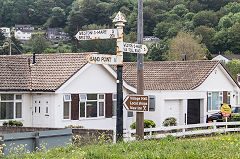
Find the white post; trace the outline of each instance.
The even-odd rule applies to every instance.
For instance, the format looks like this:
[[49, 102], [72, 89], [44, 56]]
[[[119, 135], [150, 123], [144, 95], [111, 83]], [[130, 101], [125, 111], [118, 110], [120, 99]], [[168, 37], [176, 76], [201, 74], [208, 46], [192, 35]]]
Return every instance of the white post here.
[[227, 123], [227, 116], [226, 119], [226, 132], [228, 128]]
[[183, 136], [185, 139], [185, 128], [182, 129]]
[[213, 125], [214, 130], [218, 129], [216, 127], [216, 120], [213, 120], [214, 126]]
[[116, 129], [113, 129], [113, 143], [116, 144]]
[[127, 140], [130, 141], [131, 141], [131, 132], [128, 128], [127, 132], [126, 136], [127, 134]]
[[150, 126], [150, 140], [152, 137], [152, 126]]

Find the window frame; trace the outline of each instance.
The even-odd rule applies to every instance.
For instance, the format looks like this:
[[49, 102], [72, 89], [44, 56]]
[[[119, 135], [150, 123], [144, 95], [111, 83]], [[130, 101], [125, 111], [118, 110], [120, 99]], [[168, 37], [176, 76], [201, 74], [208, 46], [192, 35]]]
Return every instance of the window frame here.
[[[112, 117], [116, 117], [117, 115], [117, 93], [113, 93], [112, 96]], [[114, 111], [114, 104], [113, 104], [115, 101], [116, 105], [115, 112]], [[114, 113], [115, 113], [115, 114], [114, 115]]]
[[[13, 112], [13, 118], [11, 119], [7, 119], [7, 118], [5, 119], [1, 119], [0, 117], [0, 121], [9, 120], [19, 120], [23, 119], [23, 95], [18, 93], [14, 94], [16, 93], [1, 93], [0, 96], [0, 103], [13, 103], [13, 110], [12, 114]], [[21, 103], [21, 117], [19, 118], [15, 117], [17, 116], [16, 111], [17, 107], [16, 109], [17, 104], [15, 103]], [[2, 95], [13, 95], [13, 99], [7, 100], [3, 100], [1, 99]], [[20, 94], [21, 98], [22, 99], [17, 99], [17, 95], [18, 97]]]
[[[208, 112], [215, 111], [219, 111], [221, 106], [219, 104], [218, 108], [219, 107], [218, 109], [213, 109], [213, 106], [212, 93], [218, 93], [218, 98], [220, 98], [221, 96], [222, 101], [220, 101], [220, 104], [224, 103], [223, 102], [223, 91], [213, 91], [211, 92], [207, 92], [207, 101], [208, 105], [207, 106]], [[211, 109], [209, 109], [209, 103], [208, 99], [211, 98], [211, 107], [210, 105]]]
[[[63, 120], [71, 120], [71, 103], [72, 99], [71, 99], [71, 94], [64, 94], [63, 97]], [[69, 114], [69, 118], [64, 118], [64, 114], [65, 108], [64, 110], [65, 106], [65, 103], [69, 103], [69, 109], [68, 107]], [[68, 99], [67, 100], [66, 96], [69, 96], [70, 98]], [[49, 112], [49, 107], [48, 110]]]
[[[101, 118], [105, 118], [105, 113], [106, 115], [105, 110], [106, 104], [105, 100], [106, 96], [104, 93], [83, 93], [79, 94], [79, 120], [86, 119], [92, 119]], [[87, 102], [97, 102], [97, 116], [95, 117], [87, 117]], [[81, 117], [81, 103], [84, 103], [84, 117]], [[97, 95], [97, 99], [88, 99], [87, 95]], [[103, 103], [103, 114], [101, 117], [100, 114], [100, 103]], [[81, 96], [85, 95], [85, 99], [81, 98]], [[100, 96], [102, 96], [103, 94], [103, 98], [101, 99], [100, 100]]]

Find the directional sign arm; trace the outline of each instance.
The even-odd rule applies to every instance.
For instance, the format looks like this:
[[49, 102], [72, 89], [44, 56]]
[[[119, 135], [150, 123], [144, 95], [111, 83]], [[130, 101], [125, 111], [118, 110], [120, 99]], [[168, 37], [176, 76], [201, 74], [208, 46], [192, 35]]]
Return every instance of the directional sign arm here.
[[136, 53], [145, 54], [148, 52], [148, 49], [146, 45], [141, 44], [129, 43], [123, 42], [123, 45], [120, 46], [120, 50], [124, 52], [132, 53]]
[[105, 39], [112, 39], [117, 38], [119, 37], [117, 29], [102, 29], [100, 30], [92, 30], [80, 31], [74, 36], [79, 40], [88, 40]]
[[124, 103], [124, 107], [128, 110], [133, 111], [149, 111], [149, 96], [145, 95], [128, 95], [124, 100], [123, 105]]

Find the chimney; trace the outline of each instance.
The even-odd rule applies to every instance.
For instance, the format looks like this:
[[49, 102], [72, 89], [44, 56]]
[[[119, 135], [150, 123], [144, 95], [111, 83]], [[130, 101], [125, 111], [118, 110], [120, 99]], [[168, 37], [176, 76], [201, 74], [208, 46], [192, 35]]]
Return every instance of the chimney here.
[[34, 65], [36, 62], [35, 52], [34, 54], [33, 52], [33, 60], [32, 64]]

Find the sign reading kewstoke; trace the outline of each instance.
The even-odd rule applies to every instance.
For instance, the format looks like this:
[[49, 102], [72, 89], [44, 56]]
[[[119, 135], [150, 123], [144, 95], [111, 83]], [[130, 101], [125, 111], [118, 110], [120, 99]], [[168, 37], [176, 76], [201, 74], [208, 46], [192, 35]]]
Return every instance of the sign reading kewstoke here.
[[117, 29], [102, 29], [100, 30], [92, 30], [80, 31], [74, 36], [79, 40], [88, 40], [103, 39], [108, 39], [119, 38]]
[[128, 95], [125, 99], [124, 101], [124, 105], [127, 110], [136, 111], [149, 111], [149, 96], [143, 95]]
[[123, 52], [136, 53], [145, 54], [149, 51], [148, 50], [147, 46], [142, 44], [128, 43], [124, 42], [122, 48], [120, 46], [120, 48]]

